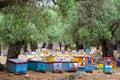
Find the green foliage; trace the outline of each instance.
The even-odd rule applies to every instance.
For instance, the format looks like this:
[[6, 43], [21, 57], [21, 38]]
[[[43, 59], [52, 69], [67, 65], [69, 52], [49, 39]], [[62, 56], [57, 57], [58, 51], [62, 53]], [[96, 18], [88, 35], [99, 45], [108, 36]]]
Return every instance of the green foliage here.
[[0, 27], [1, 25], [0, 30], [0, 40], [6, 44], [10, 44], [14, 43], [18, 41], [22, 41], [23, 40], [27, 42], [32, 41], [30, 40], [37, 41], [39, 38], [39, 34], [35, 24], [31, 22], [28, 21], [30, 20], [26, 17], [28, 17], [27, 13], [28, 15], [26, 8], [22, 8], [18, 6], [11, 6], [6, 8], [2, 11], [4, 12], [0, 14], [1, 17], [2, 15], [2, 19], [0, 21]]

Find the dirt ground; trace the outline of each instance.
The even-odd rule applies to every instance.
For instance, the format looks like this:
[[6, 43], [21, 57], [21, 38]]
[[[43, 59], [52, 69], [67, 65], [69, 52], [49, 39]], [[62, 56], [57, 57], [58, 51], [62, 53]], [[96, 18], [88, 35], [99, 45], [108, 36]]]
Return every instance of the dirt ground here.
[[[48, 72], [44, 73], [33, 71], [28, 71], [28, 73], [26, 74], [21, 74], [17, 75], [12, 73], [6, 72], [8, 71], [2, 71], [4, 72], [0, 72], [0, 80], [74, 80], [69, 78], [63, 79], [64, 78], [70, 76], [68, 75], [76, 74], [74, 72], [70, 72], [56, 73]], [[83, 77], [82, 77], [79, 79], [73, 79], [76, 80], [120, 80], [120, 68], [115, 68], [114, 67], [113, 72], [112, 74], [105, 74], [101, 71], [103, 70], [94, 70], [93, 73], [84, 73]]]

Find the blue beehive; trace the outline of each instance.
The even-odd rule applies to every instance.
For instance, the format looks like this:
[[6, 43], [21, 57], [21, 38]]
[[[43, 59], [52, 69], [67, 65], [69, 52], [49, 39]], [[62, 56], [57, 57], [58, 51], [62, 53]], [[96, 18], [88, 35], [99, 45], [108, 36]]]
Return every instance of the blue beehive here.
[[77, 71], [72, 68], [74, 67], [78, 68], [73, 64], [77, 62], [71, 62], [73, 61], [69, 62], [70, 61], [66, 62], [62, 62], [62, 69], [66, 71]]
[[86, 73], [87, 72], [91, 72], [92, 74], [93, 70], [93, 65], [85, 65], [84, 69]]
[[117, 60], [117, 66], [120, 67], [120, 60]]
[[84, 71], [87, 72], [91, 72], [92, 74], [93, 70], [93, 57], [89, 56], [87, 57], [85, 57], [85, 62]]
[[46, 62], [41, 62], [43, 61], [39, 62], [38, 62], [36, 70], [38, 71], [45, 72], [47, 71], [47, 67]]
[[84, 70], [84, 66], [82, 67], [78, 67], [78, 71], [83, 72]]
[[28, 61], [28, 70], [39, 71], [43, 72], [50, 71], [61, 70], [62, 72], [62, 62], [50, 62], [36, 61]]
[[40, 61], [29, 60], [28, 63], [28, 70], [30, 70], [37, 71], [46, 72], [46, 62]]
[[112, 74], [112, 66], [104, 66], [103, 69], [104, 74], [105, 73]]
[[98, 65], [96, 64], [93, 65], [93, 70], [98, 70]]
[[46, 62], [46, 70], [49, 71], [56, 71], [57, 70], [62, 71], [62, 62]]
[[90, 53], [91, 51], [91, 49], [85, 49], [85, 52]]
[[22, 73], [26, 73], [27, 71], [27, 61], [26, 61], [19, 59], [8, 59], [7, 62], [7, 70], [10, 72], [12, 72], [16, 74]]
[[112, 66], [111, 65], [112, 61], [112, 57], [104, 57], [104, 61], [103, 72], [106, 73], [112, 74]]
[[28, 70], [31, 70], [36, 71], [37, 69], [37, 67], [38, 61], [29, 60], [28, 63]]

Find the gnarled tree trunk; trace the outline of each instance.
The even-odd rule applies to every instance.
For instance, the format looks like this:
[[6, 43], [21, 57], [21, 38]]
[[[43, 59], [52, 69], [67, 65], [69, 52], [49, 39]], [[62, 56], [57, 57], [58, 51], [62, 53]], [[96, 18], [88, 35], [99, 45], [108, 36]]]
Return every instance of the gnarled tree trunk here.
[[31, 51], [36, 51], [36, 49], [38, 49], [37, 43], [35, 41], [34, 43], [32, 42], [30, 43], [31, 49]]
[[102, 47], [102, 53], [103, 53], [102, 57], [113, 57], [114, 60], [113, 52], [114, 54], [114, 46], [109, 40], [101, 39], [100, 40]]
[[1, 42], [0, 44], [0, 56], [1, 54]]
[[60, 51], [62, 50], [62, 43], [59, 43]]
[[18, 57], [20, 53], [20, 51], [25, 42], [23, 41], [17, 41], [17, 42], [9, 45], [8, 54], [7, 59], [18, 58]]
[[46, 44], [47, 43], [43, 43], [42, 48], [45, 48]]
[[67, 51], [69, 46], [71, 45], [66, 44], [64, 48], [65, 51]]
[[27, 47], [27, 45], [25, 45], [24, 48], [24, 52], [28, 52]]
[[76, 46], [76, 51], [80, 51], [79, 50], [84, 48], [82, 43], [80, 46], [79, 41], [77, 41], [75, 42]]
[[48, 49], [53, 49], [53, 43], [49, 42], [48, 45]]

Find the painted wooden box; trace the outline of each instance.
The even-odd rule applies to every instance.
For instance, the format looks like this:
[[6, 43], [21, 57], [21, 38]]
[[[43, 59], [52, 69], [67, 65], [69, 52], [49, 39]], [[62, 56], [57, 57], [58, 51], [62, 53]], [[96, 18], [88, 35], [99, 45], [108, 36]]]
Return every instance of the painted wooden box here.
[[84, 72], [84, 65], [83, 67], [79, 66], [78, 69], [78, 71], [83, 72]]
[[103, 68], [103, 72], [106, 74], [112, 74], [112, 66], [104, 66]]
[[74, 56], [73, 61], [76, 62], [77, 62], [77, 66], [81, 68], [82, 69], [81, 67], [84, 67], [85, 63], [85, 57], [83, 56]]
[[27, 61], [26, 61], [19, 59], [8, 59], [7, 62], [7, 70], [10, 72], [12, 72], [16, 74], [25, 73], [27, 73]]
[[37, 63], [36, 69], [37, 71], [46, 72], [47, 71], [47, 67], [46, 62], [40, 61]]
[[112, 57], [104, 57], [104, 61], [103, 72], [106, 73], [112, 74], [112, 65], [111, 67], [112, 61]]
[[85, 57], [85, 65], [93, 65], [94, 61], [92, 56], [89, 56]]
[[62, 69], [65, 71], [74, 71], [72, 72], [77, 71], [77, 66], [75, 64], [78, 62], [67, 61], [66, 62], [62, 62]]
[[92, 56], [88, 56], [86, 57], [85, 58], [85, 62], [84, 71], [87, 72], [91, 72], [92, 74], [93, 70], [93, 61], [94, 61]]
[[90, 53], [91, 51], [91, 49], [85, 49], [86, 54], [87, 53]]
[[30, 70], [37, 71], [37, 67], [38, 61], [30, 60], [28, 62], [28, 70]]
[[92, 73], [93, 71], [93, 65], [85, 65], [84, 70], [85, 72], [89, 72]]
[[62, 62], [51, 62], [37, 61], [28, 61], [28, 70], [39, 71], [44, 72], [49, 71], [53, 71], [58, 70], [62, 71]]
[[94, 64], [93, 66], [93, 70], [98, 70], [98, 64]]
[[63, 69], [62, 68], [62, 62], [46, 62], [46, 71], [60, 71], [60, 73]]
[[103, 69], [103, 62], [99, 62], [98, 64], [98, 68], [101, 69]]
[[120, 60], [117, 60], [117, 66], [120, 67]]

